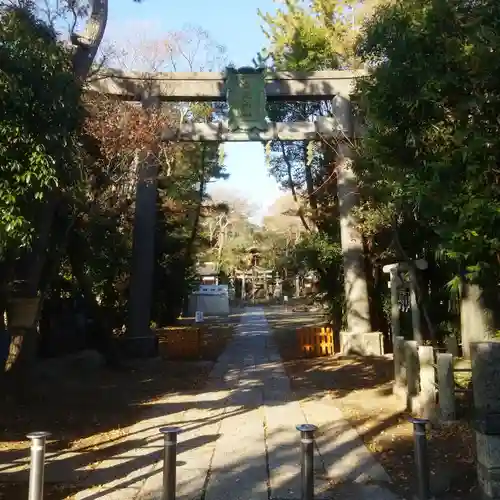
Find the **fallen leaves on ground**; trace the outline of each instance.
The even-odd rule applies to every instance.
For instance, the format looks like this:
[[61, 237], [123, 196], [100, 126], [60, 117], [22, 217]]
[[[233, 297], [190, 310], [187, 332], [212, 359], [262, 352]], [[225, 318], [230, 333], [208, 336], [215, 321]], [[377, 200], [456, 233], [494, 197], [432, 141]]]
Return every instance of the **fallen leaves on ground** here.
[[[385, 357], [343, 357], [338, 355], [331, 357], [299, 359], [295, 348], [295, 329], [300, 321], [308, 322], [308, 315], [294, 316], [293, 325], [287, 325], [285, 320], [271, 321], [277, 342], [295, 392], [300, 396], [310, 396], [316, 393], [329, 393], [343, 413], [345, 418], [353, 425], [369, 450], [373, 453], [389, 474], [394, 485], [403, 497], [408, 497], [415, 492], [415, 473], [413, 439], [413, 428], [405, 411], [405, 406], [392, 392], [393, 366], [392, 359]], [[429, 450], [432, 484], [438, 499], [459, 500], [475, 498], [476, 476], [474, 446], [474, 435], [467, 420], [433, 429], [429, 433]]]
[[[208, 325], [202, 348], [201, 360], [188, 362], [157, 359], [149, 359], [134, 363], [127, 369], [118, 371], [105, 368], [97, 368], [91, 373], [69, 375], [61, 373], [51, 377], [34, 380], [26, 397], [21, 399], [14, 394], [2, 406], [0, 417], [0, 453], [8, 453], [23, 449], [29, 457], [29, 444], [25, 434], [35, 430], [48, 430], [53, 433], [47, 447], [52, 451], [82, 454], [87, 468], [93, 468], [105, 459], [120, 453], [121, 447], [126, 442], [132, 426], [143, 418], [151, 408], [167, 394], [191, 392], [203, 387], [215, 360], [224, 349], [232, 334], [232, 326], [226, 324]], [[7, 478], [0, 477], [0, 500], [25, 500], [27, 496], [27, 484], [1, 482]], [[69, 500], [78, 489], [78, 485], [56, 484], [47, 484], [44, 500]]]

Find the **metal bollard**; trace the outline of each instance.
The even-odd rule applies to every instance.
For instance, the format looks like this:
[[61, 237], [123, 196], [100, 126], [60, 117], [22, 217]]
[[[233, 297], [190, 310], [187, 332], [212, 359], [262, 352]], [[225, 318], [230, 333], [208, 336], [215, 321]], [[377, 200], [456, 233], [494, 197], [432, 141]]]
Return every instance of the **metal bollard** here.
[[28, 434], [27, 437], [31, 440], [30, 455], [29, 495], [28, 493], [28, 500], [43, 500], [45, 453], [46, 440], [50, 435], [50, 433], [42, 431]]
[[430, 474], [428, 454], [427, 440], [426, 425], [430, 422], [426, 419], [414, 418], [410, 418], [410, 422], [413, 424], [414, 438], [414, 451], [416, 471], [418, 493], [417, 500], [431, 500], [430, 481]]
[[302, 493], [301, 500], [313, 500], [314, 496], [314, 433], [317, 429], [316, 425], [308, 424], [296, 425], [297, 430], [301, 432], [301, 473]]
[[175, 500], [176, 496], [176, 467], [177, 445], [177, 435], [182, 431], [176, 427], [164, 427], [159, 429], [159, 432], [163, 434], [164, 438], [164, 451], [163, 474], [163, 487], [162, 500]]

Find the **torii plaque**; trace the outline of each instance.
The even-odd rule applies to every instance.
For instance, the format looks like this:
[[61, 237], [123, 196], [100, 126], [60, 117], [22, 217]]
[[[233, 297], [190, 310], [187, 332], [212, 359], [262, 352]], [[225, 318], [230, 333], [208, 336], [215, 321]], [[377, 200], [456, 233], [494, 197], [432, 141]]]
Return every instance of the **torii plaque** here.
[[226, 98], [229, 106], [228, 123], [228, 127], [231, 132], [248, 131], [255, 130], [266, 131], [268, 128], [266, 105], [266, 98], [264, 68], [258, 68], [244, 67], [237, 69], [230, 67], [226, 68], [226, 85], [227, 93]]

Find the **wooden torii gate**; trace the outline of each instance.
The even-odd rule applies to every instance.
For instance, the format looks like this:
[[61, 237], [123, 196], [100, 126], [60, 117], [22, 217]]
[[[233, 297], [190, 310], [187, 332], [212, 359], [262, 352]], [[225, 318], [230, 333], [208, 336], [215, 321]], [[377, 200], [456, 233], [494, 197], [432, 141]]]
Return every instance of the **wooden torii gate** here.
[[[236, 141], [287, 141], [337, 139], [338, 145], [337, 181], [344, 266], [344, 283], [347, 307], [346, 311], [348, 332], [354, 341], [348, 340], [348, 344], [363, 344], [362, 336], [371, 332], [368, 294], [364, 270], [362, 239], [356, 227], [352, 209], [357, 205], [357, 183], [351, 167], [349, 142], [355, 135], [350, 99], [354, 80], [365, 73], [346, 71], [320, 71], [309, 73], [279, 72], [275, 73], [252, 68], [229, 69], [225, 72], [160, 73], [126, 72], [115, 70], [102, 71], [88, 86], [88, 91], [104, 94], [128, 101], [210, 102], [227, 100], [230, 108], [229, 121], [218, 123], [184, 123], [175, 129], [165, 127], [161, 139], [168, 141], [202, 141], [213, 142]], [[153, 279], [155, 210], [157, 167], [145, 161], [140, 168], [136, 194], [136, 210], [134, 232], [134, 256], [132, 266], [130, 306], [131, 315], [127, 334], [130, 341], [145, 346], [153, 337], [149, 330], [152, 286]], [[318, 117], [314, 122], [270, 123], [265, 116], [265, 101], [297, 101], [332, 100], [333, 117]], [[133, 350], [138, 353], [142, 350], [137, 344]]]

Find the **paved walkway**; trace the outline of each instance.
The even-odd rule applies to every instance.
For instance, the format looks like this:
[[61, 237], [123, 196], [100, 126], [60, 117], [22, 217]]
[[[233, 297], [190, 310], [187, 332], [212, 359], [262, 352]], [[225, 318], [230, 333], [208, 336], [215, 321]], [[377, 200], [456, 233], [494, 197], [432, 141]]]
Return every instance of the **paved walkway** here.
[[155, 405], [151, 418], [136, 424], [129, 438], [132, 442], [129, 451], [99, 463], [85, 474], [85, 484], [97, 485], [76, 495], [76, 500], [156, 500], [161, 498], [161, 463], [162, 440], [157, 430], [162, 425], [178, 425], [185, 431], [179, 436], [178, 463], [178, 500], [300, 500], [299, 434], [295, 429], [296, 424], [308, 422], [319, 426], [316, 442], [315, 473], [316, 499], [398, 500], [388, 489], [390, 480], [383, 468], [378, 464], [330, 398], [295, 401], [281, 360], [271, 334], [262, 308], [247, 308], [232, 341], [215, 366], [203, 394], [167, 396]]

